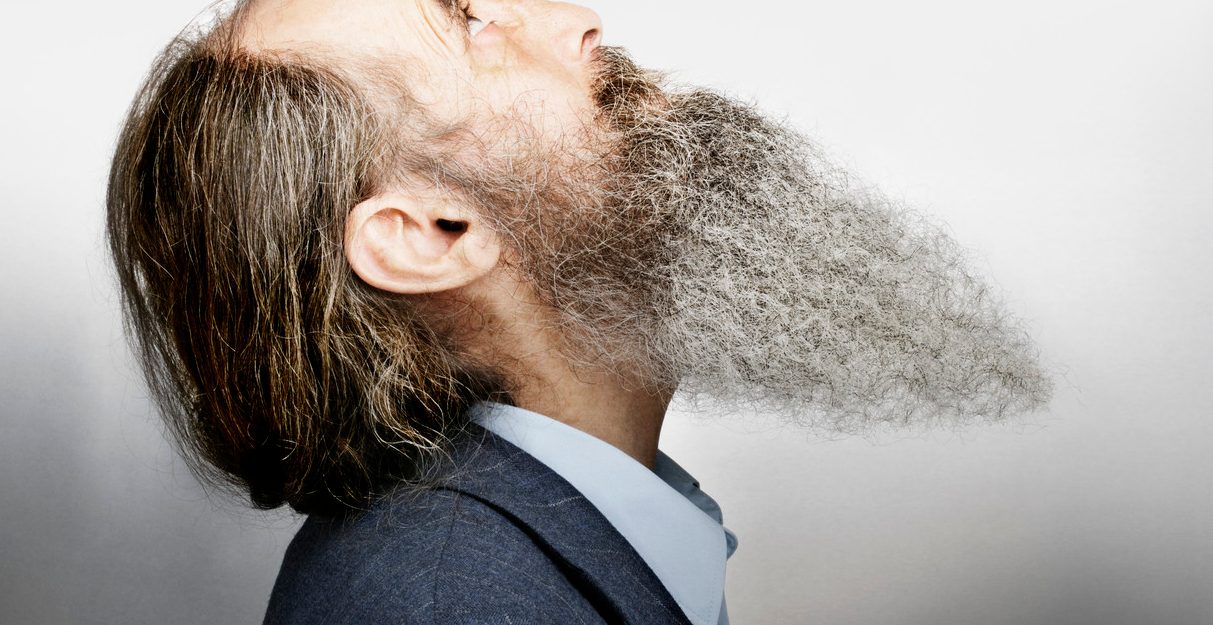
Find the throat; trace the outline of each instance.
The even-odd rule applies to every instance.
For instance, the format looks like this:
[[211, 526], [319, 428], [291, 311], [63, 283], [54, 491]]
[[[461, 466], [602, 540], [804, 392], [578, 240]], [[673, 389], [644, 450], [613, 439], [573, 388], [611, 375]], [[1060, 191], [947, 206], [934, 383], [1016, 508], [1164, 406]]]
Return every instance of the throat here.
[[[504, 378], [510, 397], [516, 406], [551, 418], [589, 434], [615, 447], [650, 469], [654, 466], [662, 424], [674, 390], [627, 373], [641, 367], [608, 367], [583, 364], [566, 353], [567, 340], [553, 310], [538, 301], [525, 281], [506, 270], [479, 282], [463, 294], [474, 304], [458, 312], [456, 305], [446, 308], [449, 317], [463, 322], [463, 342], [479, 361], [487, 364]], [[477, 310], [476, 314], [466, 314], [471, 309]]]
[[546, 416], [587, 433], [616, 447], [651, 470], [654, 466], [662, 426], [672, 393], [628, 388], [608, 374], [593, 376], [566, 371], [561, 374], [530, 378], [511, 393], [517, 406]]

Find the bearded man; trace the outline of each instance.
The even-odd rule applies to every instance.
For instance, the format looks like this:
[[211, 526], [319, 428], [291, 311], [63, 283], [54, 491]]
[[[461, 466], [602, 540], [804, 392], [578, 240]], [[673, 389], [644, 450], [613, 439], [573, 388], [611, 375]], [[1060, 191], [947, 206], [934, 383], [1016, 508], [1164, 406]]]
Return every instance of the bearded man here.
[[154, 396], [196, 469], [268, 509], [285, 504], [310, 516], [287, 551], [265, 618], [269, 623], [727, 623], [723, 569], [737, 543], [713, 501], [658, 446], [663, 417], [675, 391], [720, 410], [760, 407], [803, 425], [853, 431], [875, 426], [998, 419], [1043, 405], [1051, 389], [1026, 335], [965, 265], [961, 251], [940, 229], [849, 179], [799, 133], [718, 92], [676, 86], [634, 64], [622, 49], [602, 46], [600, 19], [586, 8], [543, 0], [261, 0], [239, 3], [207, 31], [179, 37], [161, 56], [131, 110], [113, 161], [108, 198], [108, 232], [133, 336]]

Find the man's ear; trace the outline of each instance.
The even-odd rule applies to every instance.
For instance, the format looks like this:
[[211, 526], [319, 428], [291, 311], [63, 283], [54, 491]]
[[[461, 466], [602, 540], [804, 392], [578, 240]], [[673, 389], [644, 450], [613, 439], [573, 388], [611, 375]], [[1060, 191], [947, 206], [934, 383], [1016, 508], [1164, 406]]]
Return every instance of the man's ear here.
[[500, 244], [496, 235], [468, 211], [446, 199], [394, 191], [377, 195], [356, 205], [347, 216], [345, 235], [345, 253], [352, 270], [367, 284], [386, 291], [405, 294], [430, 293], [461, 287], [486, 274], [496, 266], [500, 253]]

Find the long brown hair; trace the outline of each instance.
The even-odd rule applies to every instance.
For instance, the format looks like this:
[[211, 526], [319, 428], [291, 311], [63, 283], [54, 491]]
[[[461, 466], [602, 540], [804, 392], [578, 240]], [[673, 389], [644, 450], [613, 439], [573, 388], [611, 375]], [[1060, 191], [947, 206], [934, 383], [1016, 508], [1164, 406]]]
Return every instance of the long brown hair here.
[[124, 299], [128, 331], [155, 400], [193, 468], [205, 477], [246, 491], [257, 506], [271, 508], [285, 503], [302, 512], [330, 512], [361, 507], [397, 483], [415, 481], [461, 427], [464, 408], [476, 399], [504, 396], [496, 376], [467, 364], [411, 300], [370, 289], [351, 272], [342, 249], [346, 211], [376, 191], [402, 153], [399, 126], [386, 120], [402, 113], [382, 111], [349, 73], [317, 60], [249, 52], [213, 41], [178, 39], [160, 56], [132, 106], [117, 145], [109, 178], [107, 234]]

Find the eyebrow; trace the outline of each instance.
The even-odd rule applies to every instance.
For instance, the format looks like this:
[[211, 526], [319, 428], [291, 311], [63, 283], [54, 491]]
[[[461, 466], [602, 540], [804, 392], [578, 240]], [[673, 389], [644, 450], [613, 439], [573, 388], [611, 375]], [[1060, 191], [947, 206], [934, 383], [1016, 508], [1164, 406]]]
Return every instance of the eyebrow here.
[[438, 9], [447, 15], [449, 23], [458, 31], [463, 31], [462, 37], [466, 44], [468, 36], [466, 29], [466, 21], [463, 17], [460, 7], [464, 0], [433, 0]]
[[453, 22], [458, 15], [461, 0], [434, 0], [435, 4], [450, 17]]

